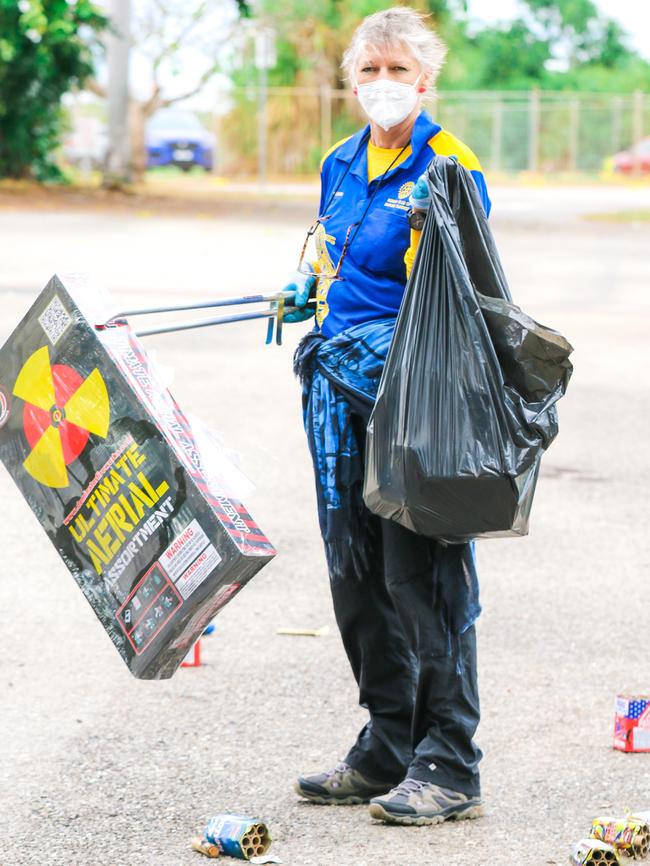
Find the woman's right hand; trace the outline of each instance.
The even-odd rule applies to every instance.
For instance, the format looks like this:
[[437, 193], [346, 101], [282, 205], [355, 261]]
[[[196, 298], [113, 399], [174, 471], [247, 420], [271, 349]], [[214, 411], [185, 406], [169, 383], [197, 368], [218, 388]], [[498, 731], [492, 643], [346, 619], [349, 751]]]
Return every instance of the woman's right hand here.
[[317, 277], [310, 274], [306, 274], [296, 271], [292, 277], [291, 282], [284, 287], [283, 292], [295, 292], [295, 300], [286, 302], [288, 306], [293, 306], [297, 308], [291, 312], [286, 313], [282, 321], [292, 323], [305, 321], [315, 315], [315, 305], [306, 305], [317, 282]]

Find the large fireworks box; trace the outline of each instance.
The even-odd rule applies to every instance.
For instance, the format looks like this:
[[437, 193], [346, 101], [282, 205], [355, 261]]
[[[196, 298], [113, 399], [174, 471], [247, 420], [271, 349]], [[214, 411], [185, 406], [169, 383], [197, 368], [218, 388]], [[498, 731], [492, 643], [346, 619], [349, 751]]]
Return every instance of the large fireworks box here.
[[232, 496], [207, 448], [198, 446], [192, 429], [126, 321], [98, 330], [94, 294], [78, 279], [53, 277], [0, 351], [0, 458], [32, 509], [133, 675], [143, 679], [170, 678], [213, 616], [275, 555], [274, 548], [240, 501]]
[[616, 697], [615, 706], [615, 717], [614, 748], [626, 752], [650, 752], [650, 695], [633, 695], [621, 694]]

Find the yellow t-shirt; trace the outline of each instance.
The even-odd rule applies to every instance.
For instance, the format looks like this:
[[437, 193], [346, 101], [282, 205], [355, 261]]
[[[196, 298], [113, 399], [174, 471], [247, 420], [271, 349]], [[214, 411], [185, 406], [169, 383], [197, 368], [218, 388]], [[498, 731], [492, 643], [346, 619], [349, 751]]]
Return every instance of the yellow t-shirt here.
[[368, 183], [381, 176], [387, 171], [389, 167], [396, 168], [410, 156], [412, 151], [410, 145], [401, 154], [402, 148], [382, 148], [375, 145], [369, 139], [367, 147], [368, 177]]

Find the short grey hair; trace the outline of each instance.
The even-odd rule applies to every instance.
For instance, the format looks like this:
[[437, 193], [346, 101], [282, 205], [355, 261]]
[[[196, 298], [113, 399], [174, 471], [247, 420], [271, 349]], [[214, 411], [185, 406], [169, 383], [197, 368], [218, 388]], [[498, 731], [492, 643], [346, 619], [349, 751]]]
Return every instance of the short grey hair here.
[[432, 87], [444, 63], [447, 49], [441, 38], [425, 22], [428, 17], [410, 8], [399, 6], [375, 13], [365, 18], [357, 28], [350, 44], [343, 56], [341, 65], [347, 78], [353, 82], [355, 70], [359, 57], [365, 46], [389, 46], [402, 45], [409, 49], [419, 64], [422, 71], [430, 76], [429, 87]]

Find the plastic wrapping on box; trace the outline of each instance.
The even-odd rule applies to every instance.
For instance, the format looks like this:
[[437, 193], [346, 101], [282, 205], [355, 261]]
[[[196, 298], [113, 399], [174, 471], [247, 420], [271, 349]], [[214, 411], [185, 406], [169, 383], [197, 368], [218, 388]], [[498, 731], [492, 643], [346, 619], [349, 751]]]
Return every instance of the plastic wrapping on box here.
[[370, 510], [421, 534], [451, 542], [463, 542], [473, 538], [526, 533], [541, 456], [558, 433], [556, 402], [565, 392], [572, 369], [568, 358], [573, 348], [560, 334], [535, 322], [512, 303], [505, 276], [472, 176], [454, 160], [436, 157], [429, 166], [429, 185], [433, 200], [399, 314], [368, 430], [364, 499]]
[[207, 464], [224, 466], [224, 456], [204, 433], [198, 446], [191, 427], [127, 323], [97, 331], [93, 323], [107, 320], [107, 302], [75, 280], [53, 278], [0, 350], [0, 458], [72, 574], [131, 672], [142, 679], [171, 677], [210, 620], [276, 552], [243, 505]]
[[210, 428], [199, 418], [189, 412], [186, 417], [190, 425], [192, 436], [203, 459], [203, 468], [204, 474], [210, 486], [233, 498], [241, 501], [249, 498], [255, 492], [255, 486], [249, 478], [244, 474], [239, 465], [239, 455], [231, 449], [227, 449], [219, 434]]

